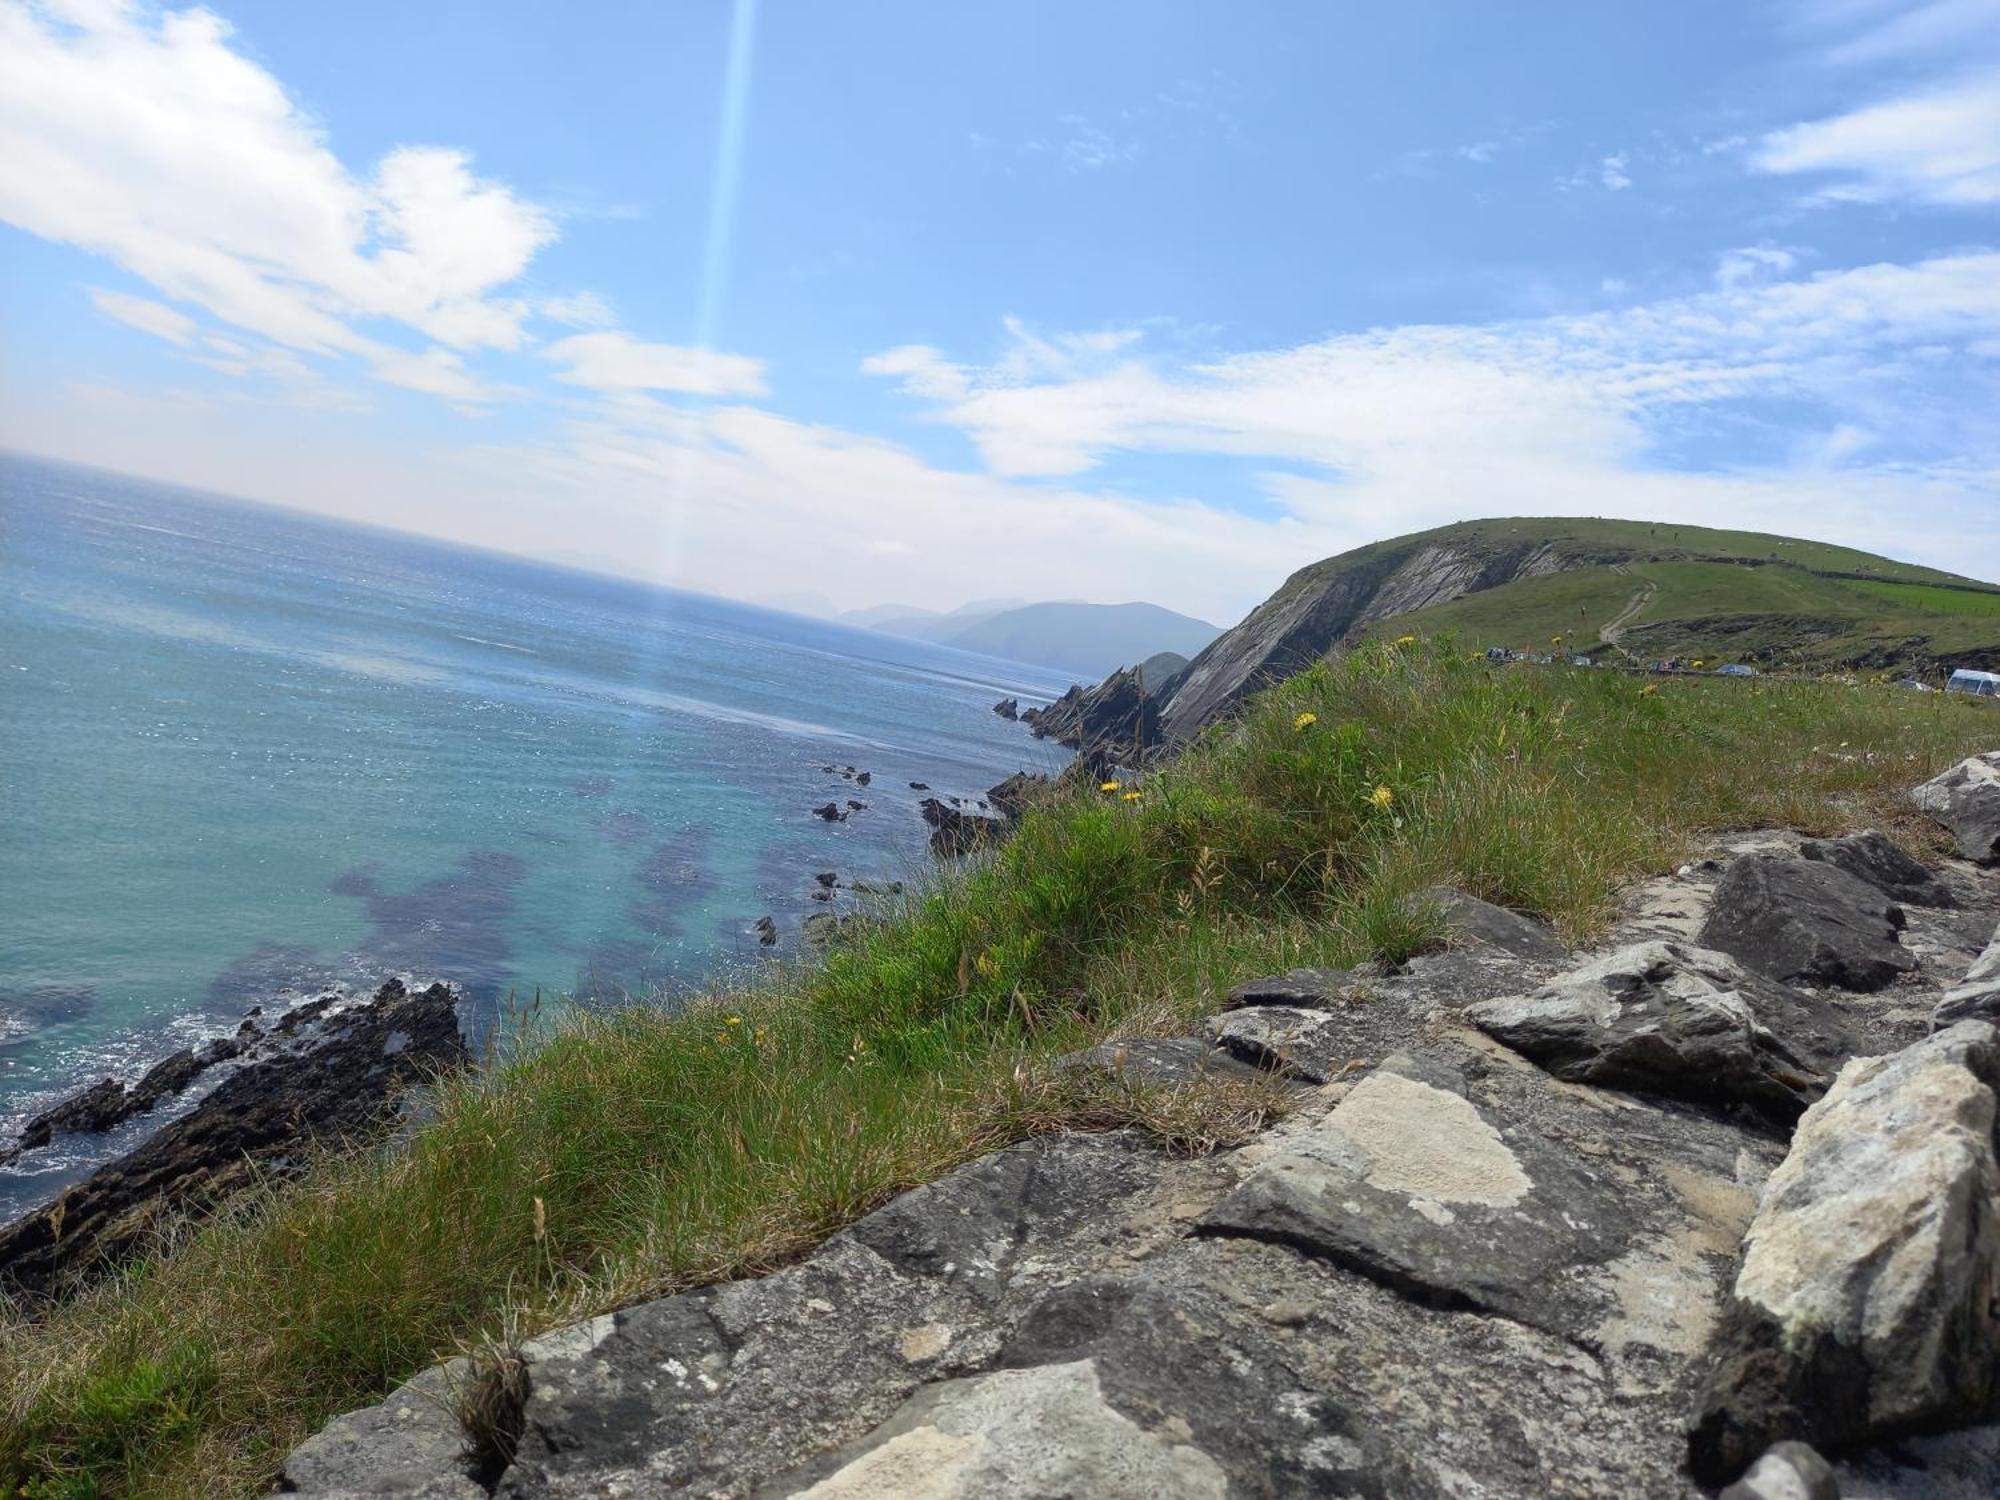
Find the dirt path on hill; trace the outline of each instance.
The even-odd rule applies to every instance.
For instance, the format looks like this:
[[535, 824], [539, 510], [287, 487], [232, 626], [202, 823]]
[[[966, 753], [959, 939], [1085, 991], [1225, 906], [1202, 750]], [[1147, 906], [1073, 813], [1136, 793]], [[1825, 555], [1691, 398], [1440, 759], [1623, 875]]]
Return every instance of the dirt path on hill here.
[[[1631, 654], [1621, 644], [1623, 632], [1638, 616], [1651, 601], [1657, 591], [1658, 584], [1648, 580], [1632, 597], [1617, 615], [1599, 628], [1599, 640], [1629, 658]], [[1623, 564], [1614, 566], [1614, 571], [1627, 572]]]

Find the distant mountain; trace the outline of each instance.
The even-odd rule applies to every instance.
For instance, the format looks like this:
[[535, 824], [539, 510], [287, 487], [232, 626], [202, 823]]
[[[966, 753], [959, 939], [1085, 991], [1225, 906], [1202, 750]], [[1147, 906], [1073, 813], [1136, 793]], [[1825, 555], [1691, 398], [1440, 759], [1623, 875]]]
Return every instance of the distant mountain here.
[[[1594, 518], [1510, 518], [1461, 523], [1371, 544], [1302, 568], [1240, 624], [1216, 638], [1176, 678], [1144, 684], [1147, 735], [1184, 740], [1252, 692], [1344, 647], [1372, 638], [1453, 633], [1470, 648], [1498, 647], [1643, 662], [1671, 658], [1750, 663], [1769, 669], [1934, 672], [2000, 664], [2000, 587], [1842, 547], [1772, 535]], [[1128, 739], [1137, 720], [1130, 683], [1120, 678], [1085, 693], [1069, 710], [1082, 729], [1049, 728], [1057, 737], [1093, 738], [1100, 716], [1110, 733]]]
[[1222, 633], [1218, 626], [1144, 602], [1111, 605], [1065, 602], [1023, 604], [983, 600], [944, 614], [893, 605], [843, 613], [842, 622], [1094, 677], [1163, 654], [1178, 658], [1190, 657]]

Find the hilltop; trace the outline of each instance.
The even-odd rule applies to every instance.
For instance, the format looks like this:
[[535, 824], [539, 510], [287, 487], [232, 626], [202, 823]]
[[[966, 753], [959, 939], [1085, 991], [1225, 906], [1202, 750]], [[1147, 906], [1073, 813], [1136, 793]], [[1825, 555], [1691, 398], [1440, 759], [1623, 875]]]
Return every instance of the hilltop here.
[[1177, 679], [1147, 685], [1149, 716], [1168, 740], [1184, 740], [1253, 691], [1364, 639], [1453, 632], [1469, 645], [1564, 651], [1601, 660], [1643, 662], [1674, 658], [1740, 661], [1769, 669], [1934, 673], [1955, 666], [1987, 666], [2000, 656], [2000, 586], [1847, 548], [1768, 534], [1591, 518], [1507, 518], [1460, 523], [1373, 543], [1302, 568], [1239, 625], [1216, 638]]
[[845, 622], [967, 650], [1096, 676], [1162, 653], [1191, 657], [1223, 633], [1219, 626], [1148, 603], [1099, 604], [1059, 601], [1022, 604], [973, 604], [945, 615], [890, 606], [848, 613], [842, 617]]

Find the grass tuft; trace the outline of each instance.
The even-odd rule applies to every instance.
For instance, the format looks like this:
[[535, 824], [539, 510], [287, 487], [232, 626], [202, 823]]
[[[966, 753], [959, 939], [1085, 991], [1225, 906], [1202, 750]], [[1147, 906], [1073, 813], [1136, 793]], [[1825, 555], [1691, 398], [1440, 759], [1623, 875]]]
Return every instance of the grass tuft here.
[[1433, 918], [1408, 896], [1437, 882], [1546, 916], [1573, 942], [1603, 930], [1622, 884], [1671, 867], [1718, 830], [1780, 825], [1826, 834], [1873, 823], [1933, 852], [1939, 836], [1908, 809], [1906, 788], [1997, 738], [1991, 706], [1863, 685], [1672, 680], [1652, 694], [1614, 672], [1489, 668], [1448, 641], [1371, 646], [1285, 682], [1167, 766], [1112, 794], [1084, 788], [1032, 808], [1007, 844], [845, 930], [817, 962], [778, 966], [763, 987], [687, 1005], [527, 1020], [486, 1070], [439, 1082], [426, 1122], [390, 1147], [323, 1158], [301, 1182], [263, 1187], [222, 1218], [180, 1231], [147, 1261], [70, 1302], [0, 1322], [0, 1487], [13, 1494], [211, 1497], [265, 1491], [283, 1455], [333, 1413], [371, 1400], [446, 1353], [485, 1350], [465, 1391], [470, 1426], [497, 1456], [509, 1438], [511, 1355], [520, 1338], [633, 1301], [781, 1265], [895, 1194], [1007, 1143], [1050, 1131], [1138, 1128], [1180, 1151], [1203, 1151], [1246, 1138], [1280, 1106], [1275, 1088], [1253, 1084], [1149, 1089], [1052, 1068], [1062, 1053], [1105, 1040], [1186, 1028], [1237, 981], [1286, 968], [1406, 957], [1434, 940]]

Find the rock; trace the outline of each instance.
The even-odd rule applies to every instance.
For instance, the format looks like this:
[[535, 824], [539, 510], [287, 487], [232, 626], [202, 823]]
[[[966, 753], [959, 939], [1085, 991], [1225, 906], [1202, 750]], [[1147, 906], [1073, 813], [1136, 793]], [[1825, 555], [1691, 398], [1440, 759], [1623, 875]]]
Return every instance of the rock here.
[[1723, 1491], [1718, 1500], [1840, 1500], [1840, 1488], [1832, 1468], [1815, 1450], [1803, 1443], [1787, 1441], [1776, 1444], [1738, 1481]]
[[1831, 1451], [1989, 1419], [2000, 1412], [2000, 1166], [1996, 1159], [1996, 1087], [2000, 1087], [2000, 1032], [1987, 1023], [1963, 1022], [1894, 1054], [1851, 1061], [1798, 1125], [1788, 1155], [1767, 1184], [1749, 1232], [1690, 1438], [1690, 1463], [1697, 1477], [1712, 1483], [1730, 1479], [1775, 1439], [1798, 1438]]
[[908, 783], [911, 790], [926, 791], [930, 790], [929, 784], [919, 781], [912, 781]]
[[1008, 821], [1018, 819], [1037, 798], [1047, 795], [1052, 786], [1050, 778], [1018, 771], [987, 791], [987, 799]]
[[1876, 889], [1831, 864], [1768, 854], [1749, 854], [1734, 861], [1717, 884], [1709, 914], [1699, 934], [1700, 945], [1730, 954], [1751, 968], [1780, 981], [1836, 985], [1858, 991], [1879, 990], [1918, 964], [1897, 938], [1906, 921], [1902, 909]]
[[1262, 978], [1241, 984], [1229, 991], [1225, 1002], [1227, 1007], [1276, 1006], [1327, 1008], [1343, 1003], [1356, 971], [1298, 968], [1279, 975]]
[[2000, 859], [2000, 750], [1973, 756], [1914, 790], [1912, 797], [1919, 807], [1952, 833], [1962, 856], [1976, 863], [1989, 864]]
[[1017, 699], [1012, 697], [1006, 697], [994, 704], [992, 710], [997, 715], [1008, 721], [1017, 721], [1020, 716], [1020, 707]]
[[212, 1065], [239, 1055], [244, 1047], [243, 1035], [255, 1036], [256, 1028], [247, 1020], [238, 1038], [215, 1038], [198, 1049], [184, 1048], [155, 1064], [132, 1086], [105, 1077], [28, 1120], [14, 1146], [0, 1150], [0, 1166], [8, 1165], [26, 1153], [48, 1146], [58, 1132], [105, 1133], [137, 1115], [150, 1111], [167, 1098], [178, 1096]]
[[817, 872], [814, 877], [815, 882], [821, 887], [830, 890], [836, 886], [838, 880], [837, 871]]
[[296, 1008], [313, 1012], [288, 1028], [282, 1021], [254, 1059], [223, 1079], [196, 1107], [64, 1192], [51, 1204], [0, 1230], [0, 1282], [30, 1294], [46, 1293], [128, 1257], [142, 1247], [151, 1233], [181, 1215], [201, 1213], [261, 1176], [294, 1169], [306, 1144], [361, 1136], [381, 1124], [401, 1091], [468, 1059], [457, 1021], [455, 992], [441, 983], [414, 994], [392, 979], [368, 1003], [329, 1013], [331, 1004]]
[[1160, 695], [1149, 689], [1137, 668], [1121, 668], [1092, 689], [1074, 685], [1047, 707], [1022, 710], [1019, 716], [1037, 738], [1049, 738], [1085, 753], [1099, 752], [1140, 761], [1160, 743], [1159, 722]]
[[777, 945], [779, 934], [775, 922], [771, 916], [766, 915], [759, 918], [754, 926], [760, 946], [768, 947]]
[[1204, 1028], [1210, 1043], [1252, 1067], [1319, 1085], [1338, 1075], [1347, 1059], [1339, 1055], [1336, 1043], [1337, 1028], [1334, 1017], [1323, 1011], [1283, 1006], [1255, 1006], [1232, 1009], [1210, 1019]]
[[1857, 1049], [1836, 1008], [1750, 972], [1726, 954], [1658, 940], [1620, 949], [1557, 977], [1532, 993], [1475, 1004], [1466, 1013], [1475, 1025], [1567, 1081], [1716, 1102], [1745, 1102], [1781, 1120], [1791, 1120], [1823, 1092], [1835, 1069]]
[[868, 786], [872, 780], [872, 773], [865, 771], [859, 771], [853, 777], [854, 783], [859, 786]]
[[1567, 951], [1554, 939], [1545, 925], [1520, 913], [1483, 901], [1455, 888], [1437, 886], [1416, 893], [1411, 904], [1436, 911], [1444, 923], [1451, 946], [1483, 953], [1499, 953], [1542, 963], [1560, 963], [1567, 960]]
[[1941, 879], [1879, 831], [1868, 830], [1832, 840], [1806, 839], [1799, 851], [1804, 858], [1828, 863], [1876, 888], [1895, 901], [1907, 905], [1952, 909], [1958, 903]]
[[1933, 1011], [1932, 1021], [1935, 1029], [1966, 1019], [2000, 1020], [2000, 931], [1996, 931], [1994, 937], [1958, 984], [1948, 991]]
[[466, 1436], [457, 1416], [457, 1389], [469, 1375], [466, 1361], [458, 1360], [422, 1371], [378, 1405], [337, 1417], [287, 1458], [280, 1477], [283, 1492], [333, 1500], [364, 1496], [420, 1496], [427, 1500], [486, 1500], [490, 1490], [479, 1481], [466, 1454]]
[[969, 813], [934, 798], [926, 798], [919, 806], [924, 821], [933, 829], [929, 842], [933, 853], [940, 858], [950, 858], [965, 854], [997, 840], [1007, 826], [1002, 819]]
[[17, 1148], [22, 1151], [47, 1146], [57, 1131], [99, 1133], [107, 1130], [124, 1118], [128, 1094], [124, 1083], [107, 1076], [30, 1119], [22, 1129]]
[[1127, 1039], [1109, 1042], [1059, 1058], [1054, 1066], [1059, 1072], [1087, 1071], [1143, 1085], [1178, 1085], [1213, 1077], [1257, 1078], [1261, 1071], [1200, 1039], [1189, 1037]]
[[831, 823], [844, 821], [848, 815], [837, 802], [831, 801], [812, 810], [813, 815]]
[[864, 801], [850, 798], [846, 803], [846, 807], [849, 813], [854, 811], [865, 810], [869, 804]]

